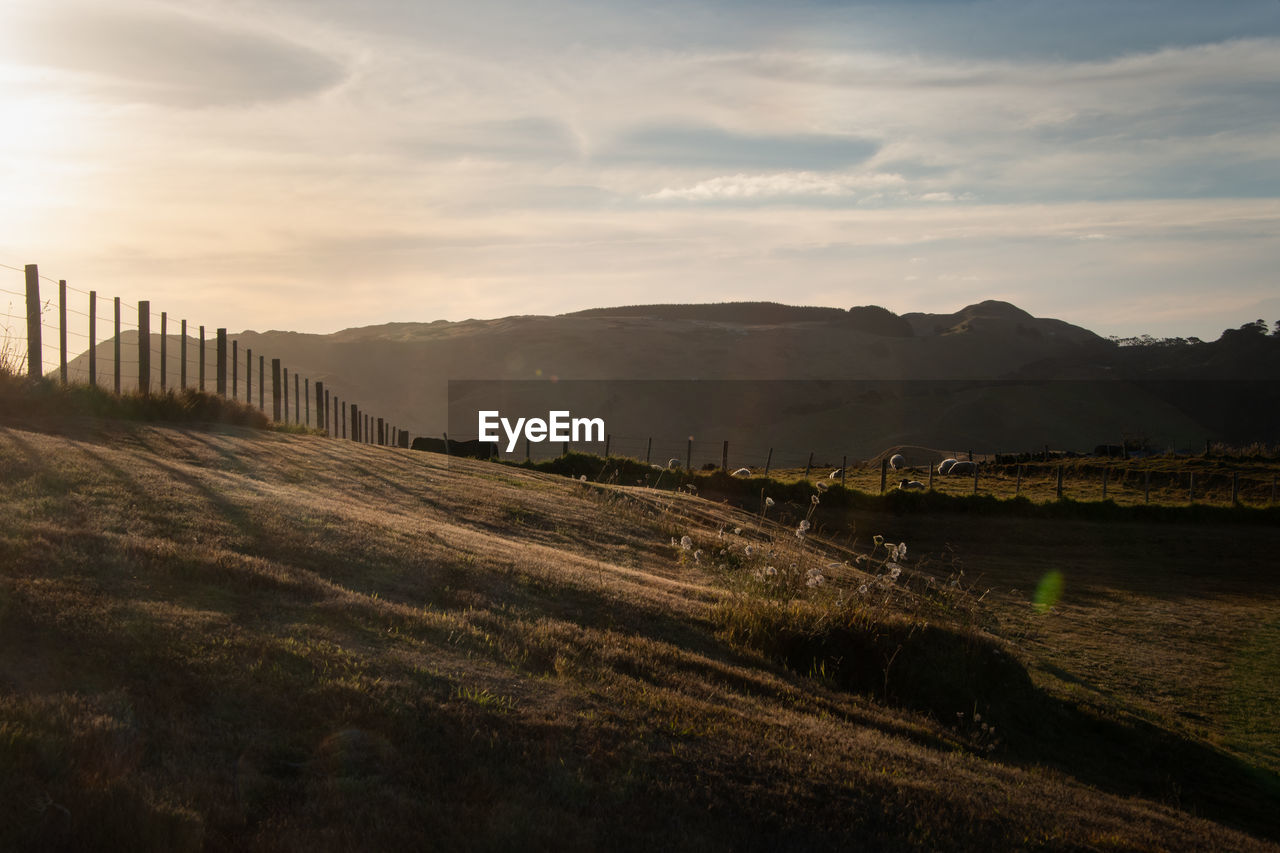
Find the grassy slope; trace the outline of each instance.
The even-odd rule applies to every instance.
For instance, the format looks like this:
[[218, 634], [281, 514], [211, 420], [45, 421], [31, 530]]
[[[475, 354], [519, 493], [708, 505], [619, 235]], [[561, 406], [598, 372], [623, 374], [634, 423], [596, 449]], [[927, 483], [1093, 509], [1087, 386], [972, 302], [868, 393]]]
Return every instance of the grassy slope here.
[[[1114, 578], [1134, 560], [1156, 566], [1148, 553], [1091, 564], [1087, 595], [1065, 601], [1051, 619], [1027, 622], [1025, 583], [1054, 552], [993, 530], [991, 573], [1020, 588], [966, 609], [982, 624], [1010, 634], [1021, 648], [985, 636], [974, 648], [1003, 650], [1016, 674], [1025, 660], [1052, 694], [1028, 684], [983, 703], [1001, 738], [920, 707], [909, 681], [884, 681], [890, 704], [854, 691], [838, 648], [845, 635], [821, 628], [834, 594], [866, 580], [851, 568], [797, 611], [763, 603], [759, 588], [670, 547], [669, 537], [688, 533], [710, 555], [722, 525], [751, 527], [751, 517], [686, 496], [626, 495], [517, 469], [301, 436], [85, 423], [50, 431], [0, 428], [0, 778], [0, 848], [242, 849], [439, 848], [796, 849], [863, 843], [875, 848], [946, 848], [1251, 849], [1269, 846], [1222, 824], [1280, 838], [1266, 807], [1275, 795], [1274, 704], [1265, 692], [1274, 660], [1274, 579], [1247, 577], [1230, 595], [1196, 582], [1163, 584], [1144, 568], [1144, 587]], [[1130, 626], [1149, 662], [1110, 675], [1129, 643], [1107, 607], [1141, 609], [1154, 600], [1187, 631], [1164, 644], [1155, 618]], [[1227, 697], [1183, 728], [1173, 719], [1180, 696], [1148, 696], [1149, 672], [1186, 651], [1185, 673], [1160, 676], [1198, 696]], [[731, 636], [724, 613], [780, 619], [775, 638], [810, 617], [819, 624], [786, 649]], [[913, 529], [913, 553], [965, 539], [967, 530]], [[813, 678], [778, 665], [812, 652], [826, 675]], [[1231, 553], [1250, 560], [1262, 543], [1249, 539]], [[1199, 671], [1220, 656], [1200, 641], [1240, 663]], [[858, 519], [860, 523], [902, 527], [902, 519]], [[900, 661], [908, 674], [921, 636]]]

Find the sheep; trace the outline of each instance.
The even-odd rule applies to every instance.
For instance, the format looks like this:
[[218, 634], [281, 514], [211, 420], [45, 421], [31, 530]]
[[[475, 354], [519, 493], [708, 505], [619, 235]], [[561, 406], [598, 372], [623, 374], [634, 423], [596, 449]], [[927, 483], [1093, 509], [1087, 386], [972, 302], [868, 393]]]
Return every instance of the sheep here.
[[732, 476], [737, 477], [750, 477], [751, 473], [750, 468], [742, 467], [737, 469], [732, 472]]
[[951, 472], [953, 466], [957, 464], [958, 460], [954, 458], [948, 458], [940, 462], [937, 468], [937, 473], [941, 475], [945, 475]]
[[830, 473], [828, 478], [833, 480], [842, 478], [843, 473], [843, 469], [835, 469]]
[[668, 459], [667, 468], [670, 469], [678, 469], [682, 467], [682, 464], [680, 460], [675, 458]]
[[898, 484], [899, 489], [907, 490], [924, 489], [925, 485], [919, 481], [903, 479]]
[[889, 458], [889, 466], [895, 471], [900, 470], [906, 466], [906, 461], [903, 455], [899, 454], [895, 454]]
[[950, 467], [948, 473], [955, 476], [964, 475], [972, 475], [976, 468], [976, 464], [971, 461], [958, 461]]

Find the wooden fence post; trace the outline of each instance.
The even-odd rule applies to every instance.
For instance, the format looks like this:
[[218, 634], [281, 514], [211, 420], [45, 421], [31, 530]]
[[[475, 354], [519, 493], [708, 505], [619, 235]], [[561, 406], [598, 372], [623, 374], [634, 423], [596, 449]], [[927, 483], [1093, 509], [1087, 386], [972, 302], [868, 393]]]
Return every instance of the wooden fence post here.
[[63, 386], [68, 385], [67, 342], [67, 321], [66, 294], [67, 286], [65, 280], [59, 280], [59, 318], [60, 340], [59, 348], [60, 354], [60, 379]]
[[149, 301], [138, 301], [138, 391], [142, 394], [149, 394], [151, 374], [150, 365], [150, 320]]
[[41, 307], [40, 302], [38, 265], [26, 264], [25, 269], [28, 353], [28, 376], [33, 379], [39, 379], [42, 375]]
[[1063, 469], [1061, 465], [1057, 467], [1056, 482], [1056, 498], [1061, 501], [1063, 488]]
[[[300, 386], [300, 378], [296, 371], [293, 378], [294, 388], [294, 422], [301, 425], [302, 421], [302, 417], [301, 402], [299, 390]], [[286, 395], [288, 390], [286, 386]]]
[[605, 444], [604, 455], [607, 459], [610, 455], [611, 443], [611, 434], [606, 434], [606, 439]]
[[327, 433], [328, 401], [328, 393], [324, 386], [323, 382], [317, 381], [314, 385], [316, 398], [315, 402], [316, 416], [316, 428]]
[[722, 471], [727, 472], [728, 464], [728, 456], [729, 442], [726, 438], [723, 442], [722, 451]]
[[693, 440], [691, 436], [687, 442], [686, 470], [692, 470], [691, 462], [692, 446]]
[[231, 367], [231, 373], [232, 399], [238, 399], [238, 340], [232, 340], [231, 345], [232, 352]]
[[273, 408], [273, 420], [280, 423], [282, 414], [281, 383], [281, 360], [278, 358], [273, 358], [272, 362]]
[[253, 395], [253, 354], [251, 348], [246, 348], [246, 401], [251, 407]]
[[933, 481], [935, 470], [934, 464], [930, 463], [928, 470], [929, 471], [927, 489], [932, 490], [933, 488]]
[[182, 318], [181, 323], [180, 350], [180, 360], [181, 364], [180, 373], [180, 389], [185, 390], [187, 386], [188, 372], [188, 339], [187, 320]]
[[360, 412], [357, 404], [352, 403], [350, 407], [350, 415], [351, 437], [353, 441], [357, 443], [361, 441], [360, 420]]
[[304, 378], [303, 383], [303, 400], [305, 412], [305, 424], [309, 429], [311, 426], [311, 402], [310, 383], [309, 378]]
[[1020, 494], [1021, 485], [1023, 472], [1023, 468], [1022, 464], [1017, 465], [1015, 496], [1019, 496]]
[[289, 376], [287, 368], [281, 368], [282, 376], [282, 393], [283, 407], [284, 423], [288, 424], [290, 420], [289, 393]]
[[764, 476], [768, 477], [770, 471], [773, 448], [770, 447], [768, 454], [764, 471]]
[[[651, 464], [651, 455], [653, 439], [649, 436], [648, 440], [646, 454], [646, 464]], [[529, 458], [526, 452], [526, 460]], [[526, 444], [527, 447], [527, 441]]]
[[225, 398], [227, 391], [226, 359], [227, 355], [227, 334], [225, 328], [217, 328], [216, 333], [216, 343], [215, 352], [216, 356], [215, 371], [215, 387], [217, 395]]
[[265, 356], [260, 355], [258, 364], [259, 372], [259, 408], [261, 412], [265, 413]]
[[376, 431], [377, 443], [380, 447], [385, 445], [385, 426], [383, 418], [379, 417], [377, 421]]
[[[888, 460], [883, 458], [882, 459], [881, 464], [880, 493], [884, 495], [887, 485], [887, 478]], [[843, 479], [843, 466], [842, 468], [842, 481]]]
[[121, 392], [121, 302], [119, 297], [114, 297], [114, 393], [118, 396]]
[[[348, 412], [348, 402], [343, 400], [342, 407], [342, 413], [340, 422], [342, 431], [342, 438], [346, 439], [348, 436], [347, 420]], [[350, 406], [354, 407], [354, 402]]]
[[198, 372], [199, 390], [203, 393], [206, 389], [206, 349], [205, 326], [201, 325], [199, 328], [199, 361]]
[[525, 461], [527, 462], [531, 461], [531, 455], [530, 440], [526, 436], [525, 447]]
[[844, 488], [846, 482], [847, 456], [842, 456], [841, 475], [841, 487]]
[[95, 291], [91, 291], [89, 297], [89, 384], [95, 388], [97, 383], [96, 325], [97, 315], [96, 306], [97, 300]]
[[[977, 496], [979, 485], [979, 466], [977, 462], [973, 462], [973, 494]], [[972, 460], [972, 451], [970, 451], [970, 460]]]
[[162, 394], [167, 390], [167, 312], [161, 312], [160, 351], [160, 382], [159, 386]]

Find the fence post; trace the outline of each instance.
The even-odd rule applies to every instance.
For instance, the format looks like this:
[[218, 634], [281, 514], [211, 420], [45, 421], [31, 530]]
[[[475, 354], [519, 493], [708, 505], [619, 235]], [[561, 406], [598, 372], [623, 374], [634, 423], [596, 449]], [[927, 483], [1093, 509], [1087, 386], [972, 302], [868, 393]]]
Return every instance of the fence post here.
[[[294, 417], [295, 423], [301, 425], [302, 421], [302, 413], [300, 405], [299, 382], [299, 375], [295, 373], [293, 378], [294, 384]], [[286, 395], [288, 390], [286, 386]]]
[[531, 461], [530, 442], [529, 438], [526, 435], [525, 448], [525, 452], [526, 462]]
[[931, 462], [928, 468], [929, 473], [928, 478], [928, 489], [931, 490], [933, 489], [933, 480], [935, 471], [935, 467]]
[[605, 446], [604, 455], [607, 459], [610, 455], [611, 441], [611, 434], [606, 434], [606, 439]]
[[691, 436], [687, 442], [686, 466], [686, 470], [692, 470], [691, 462], [692, 446], [693, 440]]
[[[330, 431], [329, 414], [329, 405], [330, 395], [329, 391], [326, 387], [323, 391], [323, 401], [318, 396], [317, 403], [318, 412], [317, 423], [317, 427], [323, 429], [328, 435]], [[318, 381], [316, 385], [318, 394], [323, 385]]]
[[1195, 472], [1191, 471], [1189, 477], [1189, 502], [1193, 503], [1195, 499]]
[[350, 409], [350, 414], [351, 436], [352, 440], [357, 443], [361, 441], [360, 420], [360, 414], [358, 406], [352, 402]]
[[180, 386], [181, 390], [185, 390], [187, 386], [188, 370], [188, 341], [187, 320], [182, 318], [181, 323], [180, 350]]
[[[979, 475], [979, 466], [977, 462], [973, 462], [973, 494], [978, 495]], [[972, 460], [972, 451], [970, 451], [970, 460]]]
[[376, 433], [377, 437], [377, 443], [380, 447], [385, 445], [385, 436], [384, 432], [385, 426], [383, 418], [379, 417], [377, 421]]
[[646, 454], [646, 464], [651, 464], [651, 458], [652, 444], [653, 440], [650, 436], [648, 439]]
[[[348, 436], [347, 420], [348, 410], [348, 402], [343, 400], [342, 407], [341, 425], [342, 433], [342, 438], [346, 439]], [[354, 407], [354, 403], [350, 405]]]
[[[881, 495], [886, 491], [887, 481], [887, 476], [888, 460], [883, 457], [881, 462], [880, 491]], [[842, 466], [842, 481], [843, 479], [843, 468]]]
[[216, 382], [215, 387], [217, 395], [225, 398], [227, 390], [226, 359], [227, 355], [227, 337], [225, 328], [217, 328], [216, 333], [216, 346], [215, 350], [216, 356], [215, 372]]
[[114, 393], [118, 396], [121, 392], [121, 302], [119, 297], [114, 297]]
[[815, 452], [811, 451], [808, 458], [803, 479], [806, 481], [809, 479], [810, 471], [812, 466], [814, 453]]
[[232, 398], [238, 400], [238, 340], [232, 340], [231, 345], [232, 349], [231, 372]]
[[311, 402], [310, 383], [309, 378], [303, 378], [303, 400], [305, 415], [305, 424], [309, 429], [311, 426]]
[[1150, 470], [1149, 468], [1144, 471], [1144, 504], [1149, 504], [1150, 477]]
[[729, 443], [727, 439], [723, 441], [722, 454], [722, 471], [727, 472], [728, 464], [728, 453]]
[[273, 358], [272, 363], [273, 395], [273, 420], [280, 423], [282, 414], [281, 403], [281, 362], [279, 358]]
[[768, 454], [764, 471], [764, 476], [768, 477], [771, 465], [771, 461], [773, 449], [772, 447], [768, 450]]
[[151, 373], [150, 366], [150, 320], [149, 301], [138, 301], [138, 391], [142, 394], [149, 394]]
[[289, 395], [289, 376], [287, 368], [282, 368], [282, 386], [281, 393], [283, 404], [284, 423], [288, 424], [290, 422]]
[[1058, 465], [1056, 479], [1056, 497], [1059, 501], [1062, 497], [1063, 485], [1063, 468]]
[[841, 475], [841, 487], [844, 488], [846, 481], [847, 456], [842, 456]]
[[253, 365], [252, 348], [246, 348], [246, 401], [251, 407], [253, 394]]
[[64, 386], [68, 384], [67, 342], [66, 280], [59, 280], [59, 318], [60, 340], [59, 348], [60, 354], [60, 380]]
[[1020, 496], [1020, 491], [1023, 471], [1023, 467], [1020, 463], [1017, 467], [1017, 476], [1015, 492], [1015, 496]]
[[27, 323], [28, 359], [28, 376], [36, 380], [42, 376], [42, 362], [41, 319], [38, 265], [28, 263], [25, 268]]
[[89, 365], [89, 382], [91, 386], [96, 387], [97, 383], [96, 325], [97, 314], [96, 309], [96, 291], [91, 291], [89, 297], [90, 301], [89, 308], [89, 351], [88, 355]]
[[265, 356], [259, 355], [259, 408], [261, 412], [265, 413]]
[[160, 367], [160, 390], [163, 394], [167, 389], [167, 312], [162, 312], [161, 316]]
[[205, 328], [202, 324], [199, 328], [199, 365], [198, 370], [199, 390], [203, 393], [206, 389], [206, 349]]

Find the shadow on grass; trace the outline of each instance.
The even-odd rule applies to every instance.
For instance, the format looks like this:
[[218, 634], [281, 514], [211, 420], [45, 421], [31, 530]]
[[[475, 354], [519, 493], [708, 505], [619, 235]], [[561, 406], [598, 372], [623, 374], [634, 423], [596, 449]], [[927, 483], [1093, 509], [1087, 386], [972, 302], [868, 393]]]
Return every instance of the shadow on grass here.
[[890, 704], [928, 713], [959, 732], [976, 751], [1012, 763], [1050, 767], [1100, 789], [1123, 795], [1144, 797], [1274, 840], [1280, 840], [1280, 815], [1274, 807], [1280, 794], [1280, 776], [1141, 720], [1104, 716], [1093, 709], [1049, 695], [1034, 685], [1024, 666], [992, 638], [958, 629], [889, 622], [815, 626], [795, 617], [795, 612], [778, 608], [746, 615], [721, 614], [726, 640], [759, 650], [797, 673], [817, 676], [835, 688], [872, 696]]

